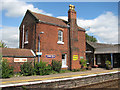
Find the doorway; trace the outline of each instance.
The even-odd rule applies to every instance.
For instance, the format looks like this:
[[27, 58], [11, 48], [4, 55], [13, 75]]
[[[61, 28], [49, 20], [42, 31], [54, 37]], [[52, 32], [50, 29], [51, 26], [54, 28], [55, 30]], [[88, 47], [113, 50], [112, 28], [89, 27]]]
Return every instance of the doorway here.
[[66, 68], [67, 66], [67, 55], [66, 54], [62, 54], [62, 68]]

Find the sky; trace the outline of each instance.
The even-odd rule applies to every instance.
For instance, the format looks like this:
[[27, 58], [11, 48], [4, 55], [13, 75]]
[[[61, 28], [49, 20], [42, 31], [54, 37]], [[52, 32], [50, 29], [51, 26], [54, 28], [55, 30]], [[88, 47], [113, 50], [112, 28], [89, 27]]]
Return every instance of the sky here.
[[27, 9], [31, 10], [31, 11], [47, 15], [58, 18], [61, 18], [67, 20], [69, 7], [69, 4], [75, 5], [75, 9], [77, 13], [77, 22], [78, 26], [79, 26], [86, 29], [86, 33], [93, 36], [97, 38], [98, 42], [98, 43], [102, 43], [117, 44], [118, 42], [118, 4], [117, 0], [116, 2], [78, 2], [37, 2], [39, 1], [34, 2], [30, 0], [28, 0], [32, 2], [28, 2], [23, 0], [3, 0], [0, 4], [0, 40], [1, 40], [6, 43], [9, 48], [19, 48], [19, 27], [21, 23]]

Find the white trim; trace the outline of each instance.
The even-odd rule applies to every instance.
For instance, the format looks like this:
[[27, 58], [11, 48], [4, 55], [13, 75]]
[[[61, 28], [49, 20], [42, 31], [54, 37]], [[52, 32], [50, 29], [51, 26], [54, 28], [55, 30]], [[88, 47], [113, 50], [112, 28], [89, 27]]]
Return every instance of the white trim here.
[[14, 84], [0, 85], [0, 87], [4, 88], [3, 87], [17, 86], [27, 85], [38, 84], [43, 83], [54, 82], [59, 81], [70, 80], [74, 79], [72, 80], [76, 79], [88, 77], [94, 77], [92, 76], [102, 75], [115, 73], [119, 73], [120, 71], [113, 71], [115, 72], [102, 73], [98, 74], [94, 74], [82, 76], [71, 77], [69, 78], [56, 79], [48, 80], [40, 81], [36, 81], [32, 82], [34, 81], [29, 82], [19, 83]]
[[[60, 30], [58, 32], [58, 41], [64, 42], [63, 41], [63, 32], [64, 31]], [[60, 37], [60, 41], [59, 39]]]
[[24, 48], [24, 29], [25, 25], [23, 25], [23, 30], [22, 41], [22, 48]]
[[57, 44], [64, 44], [64, 42], [60, 41], [58, 41]]
[[66, 65], [64, 65], [60, 68], [67, 68], [69, 66]]
[[32, 54], [35, 56], [36, 56], [33, 50], [31, 50]]
[[25, 41], [24, 44], [28, 44], [28, 41]]
[[62, 59], [62, 66], [60, 67], [64, 68], [67, 68], [68, 67], [67, 64], [67, 54], [63, 54], [61, 55], [65, 55], [65, 59]]

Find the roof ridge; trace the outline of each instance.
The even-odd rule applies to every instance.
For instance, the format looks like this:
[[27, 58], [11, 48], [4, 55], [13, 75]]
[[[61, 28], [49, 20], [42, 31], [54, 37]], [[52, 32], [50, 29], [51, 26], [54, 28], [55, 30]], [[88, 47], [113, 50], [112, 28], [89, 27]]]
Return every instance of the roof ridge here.
[[104, 45], [115, 45], [113, 44], [101, 43], [96, 42], [86, 41], [89, 43], [94, 43]]

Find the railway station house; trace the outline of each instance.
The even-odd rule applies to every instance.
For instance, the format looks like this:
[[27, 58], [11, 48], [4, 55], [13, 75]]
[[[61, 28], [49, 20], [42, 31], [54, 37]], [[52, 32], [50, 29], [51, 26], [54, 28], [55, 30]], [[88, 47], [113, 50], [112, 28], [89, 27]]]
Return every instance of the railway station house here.
[[86, 51], [85, 31], [85, 30], [77, 25], [77, 19], [76, 15], [75, 6], [71, 5], [69, 5], [68, 16], [68, 21], [67, 21], [57, 18], [41, 14], [33, 12], [29, 10], [28, 9], [25, 15], [19, 28], [20, 37], [19, 46], [20, 48], [25, 49], [32, 49], [36, 55], [36, 61], [40, 62], [39, 61], [41, 60], [48, 63], [49, 64], [51, 64], [52, 60], [56, 60], [61, 61], [62, 65], [61, 69], [79, 69], [81, 66], [79, 61], [81, 60], [79, 59], [86, 59], [85, 51]]

